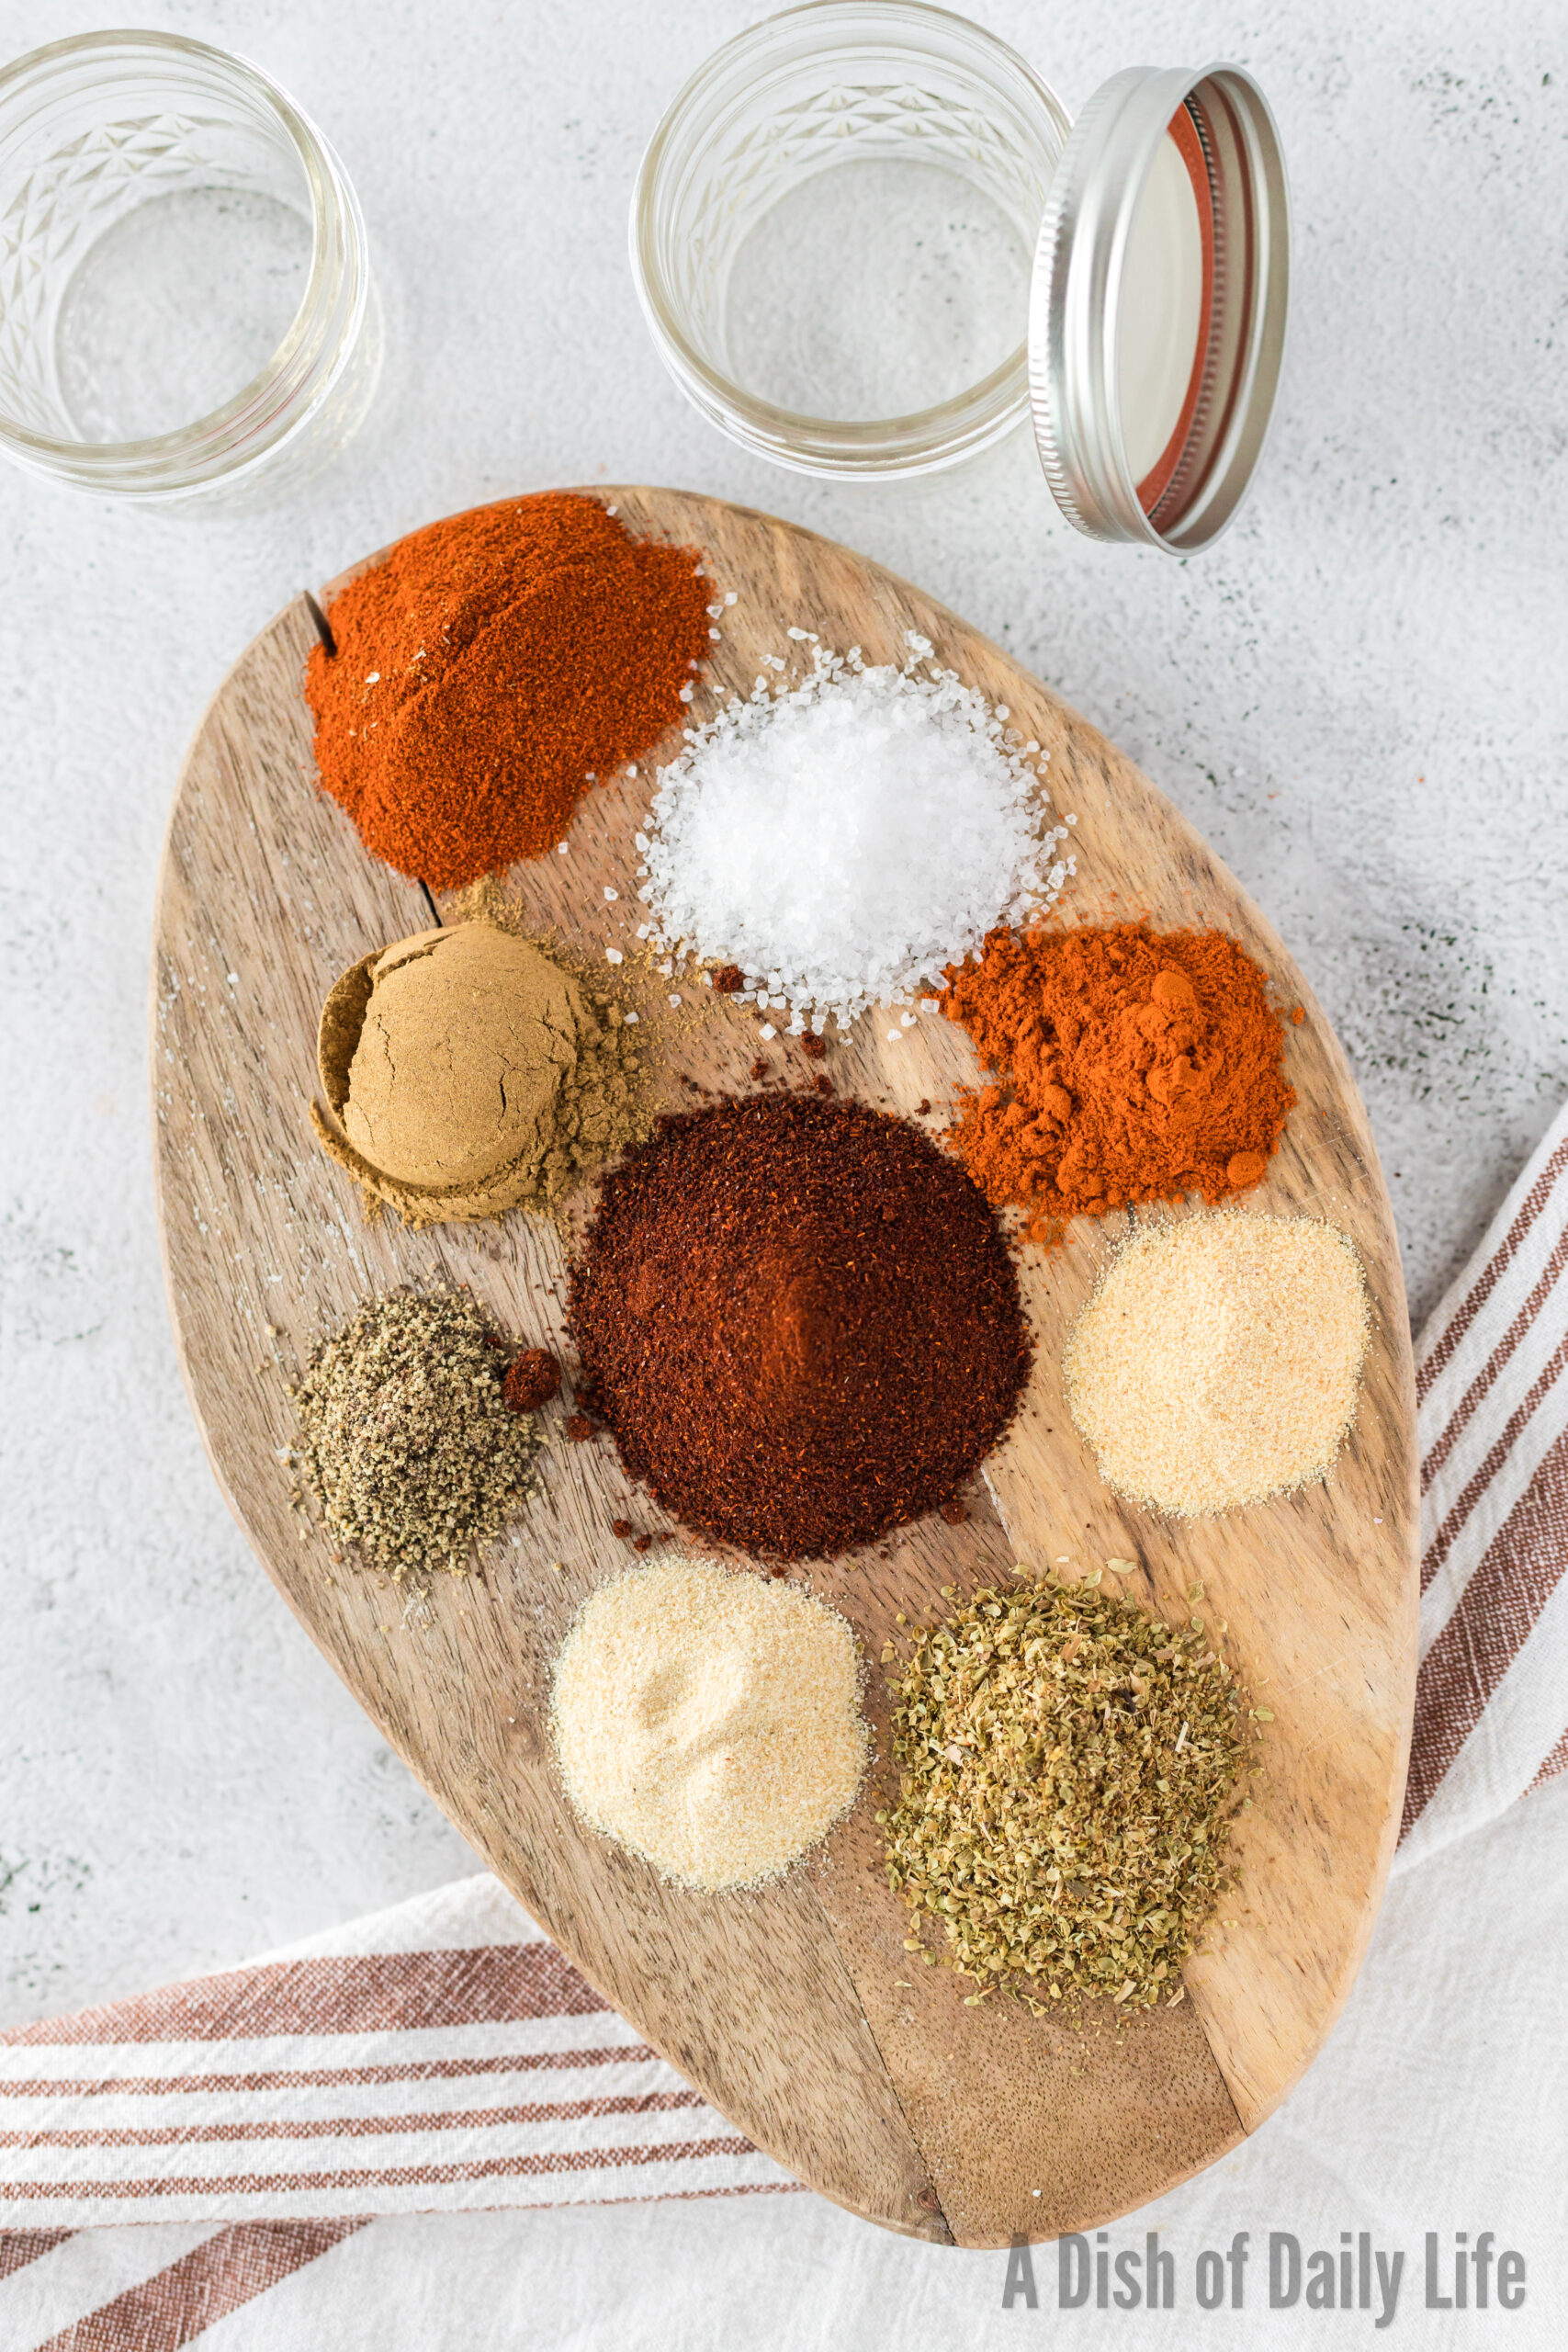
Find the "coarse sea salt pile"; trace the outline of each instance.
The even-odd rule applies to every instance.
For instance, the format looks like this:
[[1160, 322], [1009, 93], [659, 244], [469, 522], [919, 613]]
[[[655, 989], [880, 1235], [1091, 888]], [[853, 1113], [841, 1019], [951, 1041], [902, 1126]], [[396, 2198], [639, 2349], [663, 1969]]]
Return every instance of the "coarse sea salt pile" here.
[[686, 750], [660, 775], [647, 832], [636, 836], [651, 943], [670, 971], [684, 956], [740, 967], [744, 997], [766, 1011], [788, 1012], [791, 1031], [848, 1025], [874, 1003], [907, 1005], [949, 965], [964, 960], [998, 922], [1019, 922], [1052, 905], [1075, 865], [1058, 853], [1068, 830], [1051, 821], [1039, 774], [1040, 748], [1008, 729], [1009, 714], [935, 665], [930, 642], [910, 633], [906, 664], [866, 666], [856, 648], [841, 657], [818, 647], [803, 683], [775, 695], [767, 677], [687, 736]]

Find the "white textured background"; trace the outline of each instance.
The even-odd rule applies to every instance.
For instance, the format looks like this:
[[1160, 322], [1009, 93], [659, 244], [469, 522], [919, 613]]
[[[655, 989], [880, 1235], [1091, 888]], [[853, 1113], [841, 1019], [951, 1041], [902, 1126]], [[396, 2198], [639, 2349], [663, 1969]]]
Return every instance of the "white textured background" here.
[[[0, 1623], [0, 2005], [16, 2020], [241, 1956], [460, 1872], [468, 1853], [306, 1644], [235, 1532], [208, 1475], [176, 1374], [157, 1270], [145, 1102], [145, 977], [158, 841], [181, 752], [224, 668], [288, 595], [418, 523], [490, 496], [599, 476], [693, 486], [770, 507], [848, 540], [923, 583], [1007, 645], [1121, 742], [1203, 830], [1271, 914], [1342, 1030], [1385, 1155], [1417, 1321], [1457, 1268], [1568, 1085], [1568, 13], [1558, 0], [1321, 0], [1316, 6], [972, 0], [1075, 108], [1116, 67], [1237, 58], [1259, 74], [1280, 119], [1297, 206], [1292, 349], [1271, 446], [1251, 505], [1220, 549], [1190, 564], [1080, 540], [1057, 518], [1024, 444], [919, 496], [816, 489], [742, 458], [682, 404], [647, 343], [624, 260], [626, 204], [641, 146], [668, 95], [715, 43], [761, 12], [736, 1], [216, 0], [198, 7], [138, 2], [133, 17], [244, 49], [316, 115], [359, 188], [387, 300], [393, 351], [377, 412], [352, 453], [308, 493], [257, 517], [168, 520], [0, 478], [0, 772], [6, 794], [0, 1387], [5, 1610]], [[1551, 1792], [1486, 1856], [1406, 1881], [1351, 2017], [1301, 2098], [1349, 2104], [1373, 2048], [1438, 2068], [1420, 2147], [1347, 2146], [1345, 2225], [1395, 2176], [1406, 2231], [1430, 2221], [1505, 2229], [1522, 2198], [1537, 2260], [1562, 2254], [1562, 2132], [1537, 2106], [1543, 2031], [1557, 2066], [1565, 1914], [1515, 1929], [1507, 1906], [1562, 1876], [1568, 1807]], [[433, 2311], [448, 2265], [491, 2255], [503, 2340], [705, 2343], [761, 2327], [772, 2263], [818, 2261], [839, 2285], [801, 2328], [883, 2319], [903, 2345], [973, 2341], [1000, 2278], [897, 2248], [802, 2198], [760, 2211], [623, 2213], [429, 2225]], [[0, 58], [98, 21], [63, 0], [0, 0]], [[652, 2279], [687, 2255], [716, 2283], [675, 2327]], [[1289, 2227], [1294, 2102], [1268, 2132], [1267, 2193]], [[1484, 1884], [1488, 1913], [1427, 1949], [1419, 1886], [1450, 1908]], [[1499, 2341], [1547, 2343], [1535, 2320], [1491, 2321]], [[1008, 2341], [1060, 2324], [996, 2316]], [[1450, 2341], [1415, 2313], [1404, 2341]], [[293, 2285], [308, 2345], [309, 2272]], [[407, 2341], [446, 2343], [432, 2316]]]

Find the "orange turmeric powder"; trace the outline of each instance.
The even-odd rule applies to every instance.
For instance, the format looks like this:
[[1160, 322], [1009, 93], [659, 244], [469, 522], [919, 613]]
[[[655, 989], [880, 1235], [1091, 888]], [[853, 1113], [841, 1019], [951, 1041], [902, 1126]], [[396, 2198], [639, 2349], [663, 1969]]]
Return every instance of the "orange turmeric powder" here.
[[1283, 1030], [1267, 1001], [1264, 974], [1230, 937], [1213, 930], [1155, 933], [1143, 922], [1024, 933], [998, 929], [987, 937], [978, 962], [949, 969], [942, 1010], [965, 1028], [1000, 1082], [960, 1091], [958, 1121], [945, 1138], [995, 1206], [1022, 1205], [1026, 1238], [1052, 1243], [1068, 1217], [1198, 1193], [1215, 1205], [1261, 1181], [1296, 1098], [1281, 1073]]

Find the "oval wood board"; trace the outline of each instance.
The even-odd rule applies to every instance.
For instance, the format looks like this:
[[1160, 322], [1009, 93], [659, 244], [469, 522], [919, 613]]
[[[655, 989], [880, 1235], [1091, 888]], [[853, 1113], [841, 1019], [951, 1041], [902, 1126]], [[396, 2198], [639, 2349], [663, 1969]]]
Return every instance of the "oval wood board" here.
[[[969, 1589], [1016, 1561], [1079, 1574], [1111, 1558], [1135, 1561], [1127, 1589], [1172, 1618], [1201, 1580], [1204, 1616], [1228, 1623], [1228, 1654], [1272, 1713], [1258, 1793], [1239, 1823], [1240, 1887], [1184, 1973], [1188, 1998], [1116, 2023], [1093, 2017], [1082, 2030], [994, 1998], [973, 2009], [946, 1968], [910, 1967], [872, 1817], [876, 1775], [823, 1850], [762, 1891], [705, 1898], [664, 1883], [640, 1860], [584, 1829], [555, 1777], [545, 1724], [549, 1661], [583, 1594], [629, 1563], [609, 1523], [622, 1514], [651, 1531], [667, 1525], [620, 1471], [612, 1444], [562, 1442], [560, 1403], [548, 1408], [547, 1491], [466, 1580], [440, 1579], [422, 1607], [350, 1566], [292, 1510], [280, 1452], [296, 1435], [287, 1390], [316, 1343], [367, 1295], [408, 1281], [468, 1281], [503, 1329], [559, 1345], [566, 1244], [536, 1218], [421, 1235], [367, 1221], [351, 1183], [311, 1140], [318, 1010], [334, 978], [359, 956], [430, 922], [420, 888], [371, 861], [339, 808], [317, 789], [302, 665], [316, 638], [312, 600], [303, 594], [252, 644], [216, 695], [187, 757], [167, 834], [155, 928], [152, 1050], [160, 1212], [170, 1299], [185, 1374], [216, 1475], [272, 1579], [399, 1753], [500, 1877], [600, 1991], [709, 2099], [793, 2174], [852, 2211], [903, 2233], [980, 2247], [1096, 2225], [1154, 2198], [1253, 2131], [1301, 2074], [1330, 2029], [1361, 1960], [1397, 1833], [1414, 1692], [1417, 1544], [1412, 1366], [1399, 1253], [1365, 1114], [1335, 1037], [1275, 933], [1182, 817], [1091, 727], [932, 599], [843, 548], [763, 514], [663, 490], [602, 491], [634, 530], [702, 547], [716, 588], [737, 592], [693, 708], [750, 690], [793, 623], [871, 660], [900, 659], [911, 628], [1049, 752], [1051, 798], [1076, 817], [1068, 921], [1147, 912], [1157, 926], [1213, 922], [1234, 933], [1269, 973], [1281, 1007], [1300, 1003], [1285, 1069], [1300, 1098], [1266, 1182], [1247, 1205], [1309, 1211], [1352, 1236], [1368, 1272], [1375, 1329], [1356, 1429], [1328, 1480], [1267, 1506], [1193, 1525], [1121, 1505], [1101, 1484], [1063, 1407], [1061, 1343], [1128, 1219], [1082, 1220], [1051, 1258], [1027, 1253], [1023, 1283], [1039, 1345], [1032, 1386], [965, 1521], [923, 1522], [868, 1550], [805, 1572], [851, 1618], [874, 1662], [896, 1613], [929, 1621], [943, 1583]], [[599, 956], [632, 936], [636, 823], [647, 807], [649, 767], [586, 797], [569, 846], [509, 876], [523, 910]], [[640, 989], [662, 1101], [692, 1099], [682, 1079], [742, 1091], [759, 1054], [774, 1082], [814, 1075], [796, 1045], [758, 1039], [759, 1015], [649, 974]], [[958, 1080], [977, 1074], [967, 1039], [924, 1015], [895, 1044], [874, 1013], [829, 1050], [840, 1091], [912, 1115], [923, 1098], [935, 1127]], [[867, 1703], [886, 1756], [884, 1678], [873, 1664]]]

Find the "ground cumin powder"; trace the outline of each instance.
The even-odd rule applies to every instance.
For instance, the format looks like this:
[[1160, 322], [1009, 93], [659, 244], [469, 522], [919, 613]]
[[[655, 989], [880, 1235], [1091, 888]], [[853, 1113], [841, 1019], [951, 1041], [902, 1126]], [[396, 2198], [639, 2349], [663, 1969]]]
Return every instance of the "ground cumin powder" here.
[[1296, 1097], [1281, 1073], [1283, 1030], [1267, 1001], [1264, 974], [1228, 935], [1208, 929], [1156, 933], [1142, 922], [1034, 933], [993, 932], [976, 963], [950, 970], [942, 1005], [949, 1018], [963, 1024], [1000, 1082], [960, 1092], [958, 1119], [947, 1140], [995, 1205], [1021, 1204], [1029, 1239], [1053, 1241], [1068, 1217], [1198, 1193], [1215, 1205], [1261, 1181]]
[[312, 1125], [324, 1150], [412, 1227], [495, 1216], [518, 1204], [546, 1210], [584, 1174], [645, 1132], [637, 1036], [615, 1003], [595, 998], [536, 944], [477, 920], [414, 934], [344, 975], [323, 1013], [318, 1060], [333, 1116], [311, 1105]]

